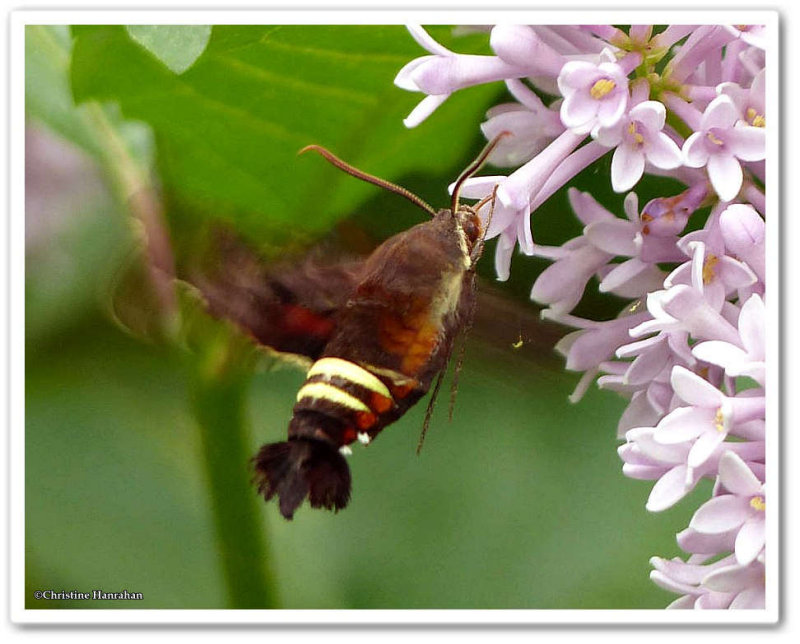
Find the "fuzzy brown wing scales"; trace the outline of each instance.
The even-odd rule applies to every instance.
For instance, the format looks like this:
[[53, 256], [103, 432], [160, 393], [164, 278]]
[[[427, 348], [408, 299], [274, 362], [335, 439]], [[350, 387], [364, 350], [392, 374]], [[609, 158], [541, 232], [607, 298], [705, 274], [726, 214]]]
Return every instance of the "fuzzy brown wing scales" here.
[[324, 262], [313, 254], [297, 262], [285, 262], [269, 266], [246, 244], [229, 236], [221, 235], [211, 261], [207, 261], [204, 268], [195, 270], [192, 280], [204, 295], [211, 315], [231, 320], [258, 342], [278, 352], [298, 354], [315, 360], [320, 356], [336, 328], [336, 315], [354, 289], [364, 264], [362, 260], [336, 263]]

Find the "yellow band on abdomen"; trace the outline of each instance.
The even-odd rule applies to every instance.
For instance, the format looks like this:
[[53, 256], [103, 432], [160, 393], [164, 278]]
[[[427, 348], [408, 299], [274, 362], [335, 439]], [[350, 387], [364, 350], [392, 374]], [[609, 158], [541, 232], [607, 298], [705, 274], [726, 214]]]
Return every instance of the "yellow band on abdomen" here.
[[350, 394], [332, 385], [322, 382], [313, 382], [304, 385], [299, 391], [297, 395], [297, 401], [307, 398], [320, 400], [324, 400], [341, 405], [349, 409], [356, 411], [371, 412], [366, 404]]
[[365, 369], [354, 363], [340, 358], [326, 357], [317, 361], [312, 365], [307, 374], [307, 379], [320, 375], [329, 380], [335, 376], [391, 399], [391, 395], [388, 389], [381, 380]]

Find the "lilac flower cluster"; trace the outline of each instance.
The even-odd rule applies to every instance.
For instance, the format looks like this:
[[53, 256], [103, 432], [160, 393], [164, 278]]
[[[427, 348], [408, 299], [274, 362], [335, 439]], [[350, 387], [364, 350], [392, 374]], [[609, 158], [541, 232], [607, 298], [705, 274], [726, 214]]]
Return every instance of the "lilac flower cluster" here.
[[[497, 186], [497, 202], [485, 236], [498, 238], [494, 263], [499, 280], [508, 279], [514, 249], [554, 262], [535, 281], [530, 297], [545, 306], [542, 316], [573, 328], [555, 347], [566, 359], [566, 369], [584, 373], [570, 400], [577, 401], [595, 378], [601, 388], [619, 392], [630, 401], [617, 426], [625, 475], [654, 482], [646, 507], [655, 513], [675, 505], [703, 479], [713, 481], [713, 492], [676, 539], [689, 558], [652, 558], [652, 581], [680, 595], [670, 608], [763, 608], [765, 604], [765, 59], [766, 35], [760, 26], [675, 25], [658, 30], [649, 25], [634, 25], [626, 32], [613, 26], [543, 26], [497, 25], [488, 32], [493, 56], [461, 55], [442, 46], [420, 27], [408, 27], [414, 39], [431, 54], [409, 62], [394, 79], [400, 88], [427, 94], [404, 122], [409, 128], [420, 124], [455, 91], [476, 84], [504, 81], [513, 100], [491, 108], [481, 128], [487, 139], [508, 131], [489, 159], [497, 166], [517, 168], [507, 175], [472, 178], [464, 187], [463, 196], [482, 200]], [[584, 225], [583, 234], [557, 248], [536, 244], [531, 231], [531, 214], [584, 168], [611, 153], [610, 184], [617, 193], [634, 189], [644, 173], [673, 177], [687, 186], [680, 194], [652, 198], [641, 208], [636, 191], [624, 199], [624, 218], [608, 210], [590, 195], [570, 187], [568, 196], [573, 212]], [[571, 315], [592, 276], [598, 278], [600, 291], [615, 294], [628, 302], [617, 319], [596, 321]]]

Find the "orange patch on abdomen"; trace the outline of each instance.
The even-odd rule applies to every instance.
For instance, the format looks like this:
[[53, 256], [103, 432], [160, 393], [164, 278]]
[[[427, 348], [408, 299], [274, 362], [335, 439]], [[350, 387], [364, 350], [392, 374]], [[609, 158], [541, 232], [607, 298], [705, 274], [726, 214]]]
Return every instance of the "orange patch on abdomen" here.
[[391, 398], [388, 398], [376, 392], [370, 392], [370, 399], [368, 405], [372, 411], [378, 414], [382, 414], [393, 408], [393, 402]]
[[400, 371], [406, 375], [415, 376], [430, 358], [438, 343], [440, 330], [430, 319], [430, 310], [424, 301], [416, 300], [410, 311], [401, 317], [388, 312], [383, 316], [380, 322], [380, 343], [385, 350], [393, 354], [401, 357]]

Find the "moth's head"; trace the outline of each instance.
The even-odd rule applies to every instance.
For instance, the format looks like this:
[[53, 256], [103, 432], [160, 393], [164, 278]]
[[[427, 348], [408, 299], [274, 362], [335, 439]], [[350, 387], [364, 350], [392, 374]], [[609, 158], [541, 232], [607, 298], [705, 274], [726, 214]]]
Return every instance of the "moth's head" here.
[[442, 230], [449, 231], [454, 230], [453, 225], [455, 222], [455, 230], [463, 232], [463, 236], [467, 243], [468, 250], [471, 251], [473, 247], [481, 238], [483, 234], [483, 223], [474, 205], [460, 204], [454, 216], [452, 209], [439, 209], [433, 220], [438, 223]]
[[481, 220], [475, 209], [471, 205], [460, 204], [456, 216], [459, 225], [464, 232], [470, 251], [476, 242], [482, 237], [483, 231], [483, 225]]

